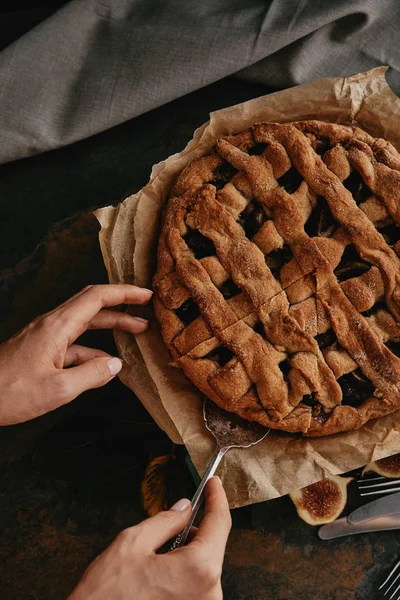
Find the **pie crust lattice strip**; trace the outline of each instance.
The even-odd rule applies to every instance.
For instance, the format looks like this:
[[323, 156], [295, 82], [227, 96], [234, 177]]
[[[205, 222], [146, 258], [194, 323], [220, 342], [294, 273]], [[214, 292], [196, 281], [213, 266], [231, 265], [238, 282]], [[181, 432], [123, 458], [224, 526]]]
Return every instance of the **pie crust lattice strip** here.
[[158, 266], [154, 281], [154, 306], [164, 339], [175, 362], [198, 388], [221, 407], [272, 428], [316, 437], [358, 428], [371, 419], [390, 414], [400, 407], [400, 156], [388, 141], [374, 138], [359, 128], [315, 121], [304, 121], [286, 124], [260, 123], [237, 135], [220, 138], [211, 152], [188, 165], [178, 177], [165, 208], [158, 250]]

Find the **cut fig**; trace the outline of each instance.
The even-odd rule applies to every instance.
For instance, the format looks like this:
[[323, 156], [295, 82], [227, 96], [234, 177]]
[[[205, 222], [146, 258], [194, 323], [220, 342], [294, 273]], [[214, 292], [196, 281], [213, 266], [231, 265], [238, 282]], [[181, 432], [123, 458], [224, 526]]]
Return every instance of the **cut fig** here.
[[367, 464], [362, 473], [362, 475], [368, 472], [374, 472], [382, 476], [389, 478], [396, 478], [400, 477], [400, 453], [393, 455]]
[[296, 508], [298, 515], [307, 523], [315, 526], [329, 523], [337, 519], [345, 507], [347, 499], [347, 486], [353, 478], [332, 476], [289, 494]]

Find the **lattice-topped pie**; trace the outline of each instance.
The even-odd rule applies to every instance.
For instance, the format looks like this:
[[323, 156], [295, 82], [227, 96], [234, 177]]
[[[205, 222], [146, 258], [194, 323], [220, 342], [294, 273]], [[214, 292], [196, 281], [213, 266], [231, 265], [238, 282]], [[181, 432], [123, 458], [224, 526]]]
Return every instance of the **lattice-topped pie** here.
[[283, 124], [259, 123], [239, 134], [219, 139], [210, 153], [187, 166], [178, 177], [165, 209], [158, 251], [158, 267], [154, 282], [154, 302], [163, 337], [177, 366], [182, 367], [187, 377], [205, 394], [223, 408], [269, 427], [314, 437], [358, 428], [370, 419], [393, 413], [400, 405], [400, 156], [388, 141], [374, 138], [359, 128], [314, 121]]

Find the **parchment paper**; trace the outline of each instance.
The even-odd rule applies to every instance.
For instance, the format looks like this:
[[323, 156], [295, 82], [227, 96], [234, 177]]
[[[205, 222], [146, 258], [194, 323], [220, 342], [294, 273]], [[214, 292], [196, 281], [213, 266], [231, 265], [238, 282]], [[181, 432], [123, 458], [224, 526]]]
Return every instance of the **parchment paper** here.
[[[197, 130], [185, 149], [153, 167], [149, 183], [140, 191], [115, 207], [107, 207], [94, 212], [101, 225], [99, 239], [110, 282], [131, 283], [150, 288], [156, 265], [155, 260], [161, 210], [178, 173], [192, 160], [208, 152], [219, 136], [238, 132], [261, 120], [281, 122], [312, 118], [334, 122], [357, 124], [373, 135], [387, 138], [400, 150], [400, 101], [389, 88], [385, 79], [386, 66], [348, 77], [324, 79], [252, 100], [212, 113], [209, 121]], [[264, 441], [250, 449], [229, 451], [218, 473], [222, 478], [231, 506], [236, 507], [273, 498], [310, 484], [332, 474], [339, 474], [400, 451], [400, 410], [393, 415], [372, 421], [358, 431], [314, 439], [273, 432]], [[150, 319], [151, 325], [147, 332], [136, 337], [122, 332], [114, 333], [124, 365], [120, 378], [139, 398], [156, 421], [176, 443], [185, 443], [195, 466], [202, 474], [213, 451], [214, 441], [205, 429], [202, 417], [202, 395], [185, 377], [183, 372], [169, 365], [171, 358], [164, 344], [151, 307], [140, 313]]]

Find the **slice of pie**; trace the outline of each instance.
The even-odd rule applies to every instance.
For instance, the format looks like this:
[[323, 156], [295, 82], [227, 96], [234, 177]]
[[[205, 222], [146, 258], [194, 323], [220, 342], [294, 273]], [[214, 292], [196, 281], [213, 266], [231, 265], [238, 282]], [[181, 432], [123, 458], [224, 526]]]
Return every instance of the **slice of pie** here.
[[180, 174], [172, 190], [164, 214], [158, 250], [158, 266], [154, 281], [154, 305], [163, 336], [176, 364], [199, 389], [221, 407], [272, 428], [315, 436], [356, 429], [371, 419], [386, 415], [400, 409], [400, 155], [389, 142], [374, 138], [359, 128], [314, 121], [305, 121], [285, 124], [259, 123], [240, 134], [219, 139], [211, 152], [189, 164]]

